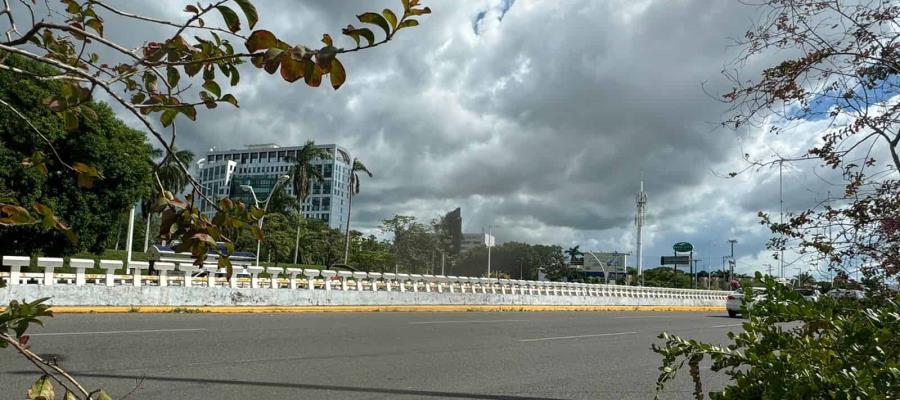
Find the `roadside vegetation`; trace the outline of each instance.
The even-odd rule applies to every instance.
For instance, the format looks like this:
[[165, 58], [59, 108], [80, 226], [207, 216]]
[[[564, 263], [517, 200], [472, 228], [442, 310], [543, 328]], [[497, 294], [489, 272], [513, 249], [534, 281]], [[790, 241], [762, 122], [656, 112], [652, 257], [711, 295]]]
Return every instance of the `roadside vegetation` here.
[[[900, 104], [896, 100], [900, 83], [900, 37], [896, 32], [900, 8], [890, 2], [851, 2], [839, 0], [776, 0], [758, 3], [759, 18], [738, 44], [741, 52], [734, 65], [724, 68], [735, 87], [722, 97], [732, 108], [725, 125], [768, 129], [770, 134], [795, 134], [804, 121], [825, 120], [833, 122], [818, 134], [813, 148], [799, 154], [776, 154], [770, 159], [752, 159], [747, 155], [748, 169], [731, 174], [749, 173], [794, 162], [829, 170], [842, 180], [842, 194], [782, 219], [760, 212], [760, 221], [774, 234], [768, 246], [784, 262], [823, 262], [836, 277], [835, 284], [863, 289], [864, 298], [833, 298], [827, 295], [816, 301], [807, 301], [786, 285], [757, 273], [755, 281], [765, 286], [765, 296], [754, 300], [749, 286], [745, 286], [743, 311], [747, 319], [737, 331], [728, 334], [729, 344], [721, 346], [664, 333], [652, 348], [663, 357], [657, 384], [659, 394], [680, 371], [691, 375], [695, 398], [732, 399], [900, 399], [900, 297], [895, 289], [900, 266]], [[710, 370], [725, 373], [730, 379], [722, 390], [704, 392], [703, 360], [712, 360]], [[792, 56], [770, 65], [754, 78], [740, 74], [754, 60]], [[789, 261], [784, 253], [798, 255]], [[857, 282], [850, 281], [849, 276], [860, 276]], [[800, 277], [809, 285], [810, 277]]]

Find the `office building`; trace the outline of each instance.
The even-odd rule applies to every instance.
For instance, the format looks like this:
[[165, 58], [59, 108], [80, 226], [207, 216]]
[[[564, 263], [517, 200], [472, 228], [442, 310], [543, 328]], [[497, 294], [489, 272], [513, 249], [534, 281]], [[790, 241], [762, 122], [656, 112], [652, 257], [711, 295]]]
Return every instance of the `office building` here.
[[[292, 174], [292, 159], [303, 146], [282, 147], [274, 144], [248, 145], [243, 149], [221, 150], [212, 149], [198, 162], [199, 176], [205, 195], [216, 200], [226, 197], [249, 204], [253, 203], [252, 195], [242, 189], [242, 185], [250, 185], [261, 203], [266, 199], [278, 181], [279, 176]], [[334, 144], [316, 145], [331, 154], [330, 158], [313, 160], [313, 164], [324, 179], [311, 185], [310, 193], [302, 207], [305, 218], [322, 220], [332, 228], [345, 229], [349, 211], [349, 180], [351, 169], [351, 158], [346, 150]], [[211, 217], [216, 210], [209, 204], [201, 203], [201, 212]], [[288, 195], [294, 195], [290, 181], [284, 184]]]

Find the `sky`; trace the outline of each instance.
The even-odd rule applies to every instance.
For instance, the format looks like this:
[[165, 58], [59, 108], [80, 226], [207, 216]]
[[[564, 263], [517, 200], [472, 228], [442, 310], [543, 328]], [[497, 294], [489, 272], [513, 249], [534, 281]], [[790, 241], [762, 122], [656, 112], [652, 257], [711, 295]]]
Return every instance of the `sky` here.
[[[179, 120], [179, 145], [201, 154], [213, 146], [222, 149], [260, 143], [298, 145], [308, 141], [340, 144], [365, 163], [375, 176], [365, 179], [353, 205], [353, 228], [377, 234], [380, 221], [396, 214], [412, 215], [425, 222], [461, 206], [464, 231], [478, 232], [493, 224], [497, 240], [579, 246], [583, 250], [635, 252], [634, 201], [642, 176], [649, 199], [644, 241], [644, 266], [656, 266], [661, 255], [671, 255], [674, 242], [692, 242], [702, 265], [719, 266], [730, 251], [728, 239], [738, 240], [734, 250], [740, 273], [761, 270], [774, 261], [764, 244], [771, 234], [759, 224], [758, 211], [778, 212], [782, 197], [786, 211], [806, 209], [840, 189], [832, 172], [815, 165], [784, 165], [780, 186], [778, 168], [752, 169], [728, 180], [726, 173], [745, 169], [744, 152], [758, 158], [801, 153], [817, 141], [815, 133], [828, 121], [801, 121], [791, 133], [777, 136], [765, 133], [765, 126], [734, 130], [721, 127], [728, 114], [718, 95], [731, 89], [720, 71], [731, 66], [738, 52], [734, 39], [741, 37], [759, 10], [736, 1], [680, 0], [566, 1], [546, 0], [422, 0], [434, 13], [420, 19], [421, 25], [399, 33], [390, 44], [342, 57], [349, 78], [340, 90], [308, 88], [300, 82], [292, 84], [245, 65], [240, 86], [232, 90], [242, 107], [201, 111], [195, 124]], [[257, 0], [260, 17], [259, 29], [269, 29], [287, 42], [318, 46], [322, 33], [330, 33], [341, 47], [353, 43], [339, 32], [361, 12], [400, 7], [400, 1], [321, 1]], [[146, 38], [164, 38], [168, 30], [151, 25], [109, 23], [108, 35], [120, 35], [137, 47]], [[183, 19], [187, 15], [173, 2], [119, 2], [122, 8], [161, 18]], [[742, 70], [750, 76], [775, 59], [754, 58]]]

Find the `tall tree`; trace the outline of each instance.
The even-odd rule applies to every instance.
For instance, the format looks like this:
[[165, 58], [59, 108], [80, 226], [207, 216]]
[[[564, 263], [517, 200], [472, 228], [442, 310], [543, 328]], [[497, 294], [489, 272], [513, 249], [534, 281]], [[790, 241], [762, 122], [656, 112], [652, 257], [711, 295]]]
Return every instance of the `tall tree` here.
[[565, 251], [565, 255], [566, 254], [569, 256], [570, 264], [574, 265], [578, 264], [579, 258], [579, 257], [583, 257], [583, 253], [580, 251], [580, 247], [581, 246], [577, 245], [575, 246], [570, 248]]
[[[288, 158], [293, 164], [291, 168], [291, 183], [294, 195], [297, 199], [296, 207], [298, 212], [302, 217], [303, 213], [302, 208], [310, 194], [313, 184], [318, 181], [322, 181], [323, 177], [314, 164], [314, 160], [331, 158], [331, 155], [324, 149], [318, 148], [312, 140], [305, 143], [297, 152], [296, 155]], [[294, 264], [298, 263], [299, 255], [301, 226], [298, 223], [296, 233], [294, 259]]]
[[352, 201], [354, 196], [359, 193], [360, 186], [359, 181], [359, 173], [365, 173], [371, 178], [373, 175], [362, 162], [355, 158], [354, 157], [350, 174], [348, 206], [348, 211], [345, 236], [344, 263], [346, 265], [348, 261], [350, 240], [350, 225], [352, 213]]
[[[115, 116], [108, 105], [98, 102], [89, 102], [82, 105], [96, 116], [72, 129], [66, 129], [65, 122], [41, 103], [64, 85], [60, 82], [30, 80], [6, 69], [0, 70], [0, 165], [0, 198], [13, 198], [24, 204], [41, 204], [54, 210], [57, 216], [68, 223], [79, 240], [73, 243], [61, 232], [54, 230], [49, 231], [37, 225], [5, 228], [5, 218], [0, 218], [0, 248], [5, 254], [31, 254], [38, 251], [48, 255], [66, 255], [82, 251], [102, 252], [109, 237], [114, 237], [121, 212], [148, 194], [151, 182], [151, 167], [145, 161], [149, 156], [151, 148], [144, 133], [130, 128]], [[36, 74], [53, 73], [52, 69], [33, 61], [7, 54], [2, 62], [5, 66]], [[65, 172], [79, 163], [90, 164], [101, 176], [96, 181], [85, 181]], [[46, 149], [47, 157], [36, 157], [35, 148]], [[60, 157], [48, 156], [57, 148]]]

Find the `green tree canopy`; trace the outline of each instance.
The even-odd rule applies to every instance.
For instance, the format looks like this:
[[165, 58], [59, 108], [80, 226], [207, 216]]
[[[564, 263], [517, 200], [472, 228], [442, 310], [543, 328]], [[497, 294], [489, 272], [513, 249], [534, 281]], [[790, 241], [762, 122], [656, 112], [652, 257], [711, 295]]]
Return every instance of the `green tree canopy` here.
[[[72, 227], [79, 241], [73, 244], [59, 231], [49, 231], [38, 226], [21, 226], [0, 230], [0, 249], [6, 254], [31, 254], [37, 252], [49, 255], [66, 255], [81, 251], [101, 252], [109, 237], [114, 235], [121, 215], [139, 200], [147, 196], [151, 187], [151, 168], [147, 161], [152, 151], [143, 132], [129, 128], [115, 116], [109, 106], [100, 102], [91, 102], [85, 105], [98, 115], [94, 120], [85, 119], [76, 129], [67, 131], [61, 118], [41, 104], [43, 100], [60, 91], [62, 84], [54, 81], [23, 80], [19, 74], [0, 70], [0, 97], [10, 106], [0, 104], [0, 165], [6, 166], [0, 170], [0, 197], [16, 198], [22, 204], [40, 203], [53, 209], [56, 215]], [[69, 164], [79, 162], [95, 167], [103, 177], [79, 187], [78, 176], [67, 172], [56, 158], [49, 156], [53, 152], [25, 121], [8, 106], [13, 107], [26, 116], [60, 153], [61, 160]], [[39, 74], [52, 74], [49, 68], [34, 62], [10, 56], [4, 64]], [[48, 155], [43, 164], [35, 163], [30, 167], [22, 164], [38, 148]], [[45, 177], [39, 170], [43, 165], [49, 170]]]

